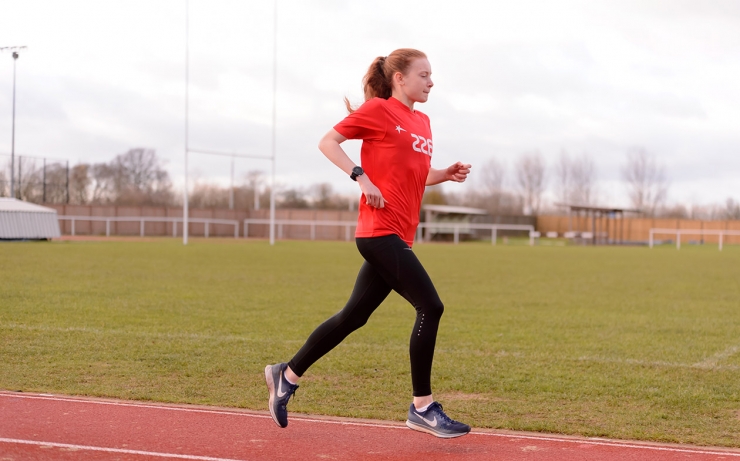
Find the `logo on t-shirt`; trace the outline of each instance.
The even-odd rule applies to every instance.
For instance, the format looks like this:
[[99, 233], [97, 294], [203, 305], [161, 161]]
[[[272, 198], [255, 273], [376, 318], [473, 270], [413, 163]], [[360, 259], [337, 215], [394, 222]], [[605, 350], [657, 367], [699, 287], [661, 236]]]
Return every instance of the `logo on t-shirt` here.
[[430, 156], [431, 158], [433, 148], [431, 139], [427, 139], [421, 136], [415, 135], [417, 134], [409, 133], [416, 141], [412, 145], [413, 150]]
[[395, 129], [400, 135], [401, 131], [407, 131], [404, 129], [399, 125], [397, 125]]

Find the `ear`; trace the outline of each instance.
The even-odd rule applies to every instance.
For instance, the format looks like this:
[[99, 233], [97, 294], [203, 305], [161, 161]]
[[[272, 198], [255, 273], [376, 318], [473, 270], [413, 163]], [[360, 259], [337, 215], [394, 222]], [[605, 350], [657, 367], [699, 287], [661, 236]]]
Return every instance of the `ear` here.
[[399, 72], [395, 72], [393, 76], [393, 81], [396, 85], [401, 86], [405, 85], [403, 73]]

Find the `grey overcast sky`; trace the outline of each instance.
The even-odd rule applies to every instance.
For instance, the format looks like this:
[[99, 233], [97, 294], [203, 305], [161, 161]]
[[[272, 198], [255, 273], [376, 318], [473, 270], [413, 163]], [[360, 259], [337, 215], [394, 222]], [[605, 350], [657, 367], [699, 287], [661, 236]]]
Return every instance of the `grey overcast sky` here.
[[[509, 181], [513, 182], [513, 167], [520, 154], [538, 149], [551, 167], [563, 149], [572, 155], [591, 154], [596, 165], [601, 204], [628, 205], [620, 171], [629, 149], [640, 145], [664, 163], [671, 185], [668, 199], [673, 203], [704, 204], [740, 197], [740, 6], [739, 0], [590, 1], [564, 0], [473, 1], [404, 1], [278, 0], [277, 79], [277, 134], [278, 182], [292, 187], [330, 181], [339, 192], [358, 193], [357, 188], [315, 148], [320, 137], [346, 114], [341, 98], [362, 102], [361, 79], [371, 60], [403, 46], [425, 50], [432, 65], [435, 86], [428, 103], [416, 106], [431, 117], [435, 146], [434, 167], [443, 167], [459, 159], [475, 166], [469, 183], [447, 185], [448, 191], [476, 187], [475, 168], [493, 157], [507, 164]], [[152, 147], [163, 158], [176, 186], [183, 183], [186, 0], [1, 0], [0, 5], [0, 46], [27, 45], [17, 62], [16, 153], [85, 162], [105, 162], [133, 147]], [[271, 149], [273, 17], [273, 1], [190, 0], [190, 145], [194, 147], [268, 155]], [[0, 154], [10, 154], [13, 59], [5, 52], [0, 55]], [[202, 181], [228, 182], [230, 160], [226, 158], [191, 155], [191, 174]], [[269, 171], [269, 162], [239, 160], [237, 177], [254, 168]], [[346, 151], [358, 161], [359, 143], [350, 141]]]

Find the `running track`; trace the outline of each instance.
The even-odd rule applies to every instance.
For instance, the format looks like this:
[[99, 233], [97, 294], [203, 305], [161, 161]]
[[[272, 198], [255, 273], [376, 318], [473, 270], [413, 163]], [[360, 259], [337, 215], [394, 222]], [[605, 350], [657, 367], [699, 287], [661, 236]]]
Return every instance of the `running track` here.
[[481, 430], [460, 438], [443, 440], [407, 429], [402, 423], [303, 416], [292, 416], [288, 429], [280, 429], [271, 420], [269, 413], [199, 406], [172, 405], [8, 392], [0, 392], [0, 460], [73, 460], [77, 461], [120, 460], [197, 460], [201, 461], [254, 460], [420, 460], [541, 460], [564, 461], [592, 460], [597, 461], [740, 460], [740, 451], [686, 446]]

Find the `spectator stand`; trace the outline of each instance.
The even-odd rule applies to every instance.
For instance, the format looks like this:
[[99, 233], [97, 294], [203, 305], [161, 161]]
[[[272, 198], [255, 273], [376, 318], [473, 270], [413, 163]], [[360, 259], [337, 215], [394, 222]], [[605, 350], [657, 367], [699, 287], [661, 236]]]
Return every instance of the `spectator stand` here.
[[474, 217], [488, 215], [487, 211], [482, 209], [457, 206], [441, 205], [430, 205], [422, 205], [424, 227], [423, 241], [429, 242], [433, 240], [448, 240], [452, 238], [455, 233], [464, 239], [470, 239], [473, 235], [474, 229], [470, 226], [473, 222]]
[[625, 213], [641, 214], [640, 210], [611, 207], [601, 207], [586, 205], [557, 203], [554, 205], [566, 208], [568, 212], [568, 231], [563, 236], [579, 243], [597, 245], [621, 245], [625, 243], [624, 236], [624, 217]]

